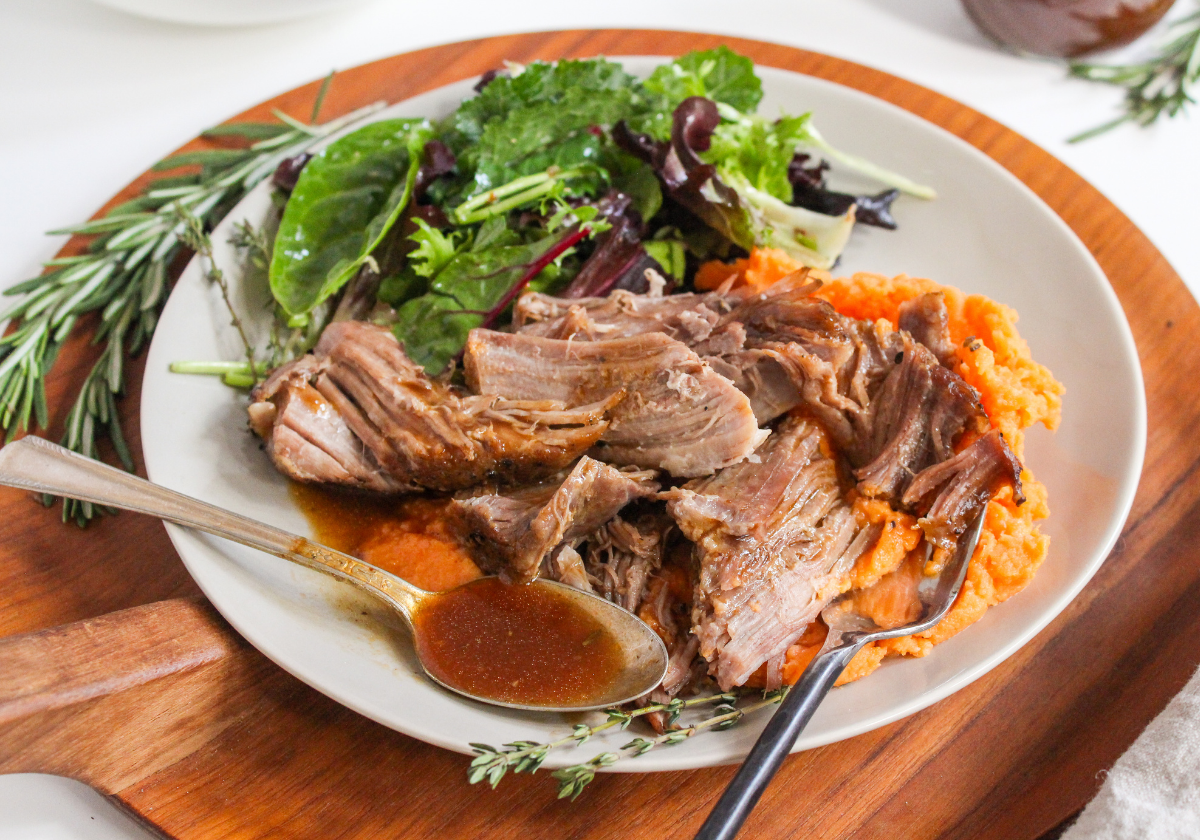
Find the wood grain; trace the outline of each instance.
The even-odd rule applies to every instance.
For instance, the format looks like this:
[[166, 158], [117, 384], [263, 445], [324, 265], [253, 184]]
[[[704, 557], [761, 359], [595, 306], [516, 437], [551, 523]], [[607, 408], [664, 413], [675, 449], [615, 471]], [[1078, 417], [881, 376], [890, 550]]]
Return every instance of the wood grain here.
[[0, 641], [0, 772], [49, 772], [80, 779], [109, 794], [121, 791], [191, 755], [248, 712], [260, 694], [261, 679], [274, 677], [278, 670], [237, 636], [206, 601], [198, 598], [163, 601]]
[[[1031, 187], [1070, 225], [1103, 266], [1131, 322], [1147, 384], [1149, 438], [1145, 469], [1129, 522], [1110, 558], [1084, 592], [1047, 629], [992, 673], [925, 711], [876, 731], [790, 758], [746, 827], [745, 837], [1036, 839], [1079, 809], [1099, 787], [1098, 772], [1109, 766], [1200, 664], [1200, 403], [1194, 390], [1200, 379], [1200, 310], [1169, 265], [1139, 230], [1097, 191], [1052, 156], [991, 119], [934, 92], [861, 65], [778, 45], [701, 34], [614, 30], [534, 33], [435, 47], [344, 71], [337, 77], [326, 106], [328, 117], [379, 99], [395, 101], [512, 61], [607, 54], [674, 54], [724, 43], [762, 64], [807, 73], [874, 94], [949, 130], [988, 154]], [[175, 668], [118, 692], [38, 712], [48, 743], [70, 727], [115, 768], [101, 774], [27, 740], [15, 744], [0, 729], [0, 769], [37, 766], [87, 778], [163, 831], [177, 838], [375, 838], [387, 836], [582, 838], [690, 836], [733, 772], [728, 768], [634, 776], [605, 775], [575, 804], [558, 802], [546, 777], [511, 777], [495, 792], [465, 784], [466, 759], [381, 728], [312, 691], [234, 641], [215, 618], [206, 631], [186, 634], [191, 646], [222, 651], [197, 668]], [[194, 591], [158, 526], [123, 515], [81, 536], [19, 494], [0, 494], [0, 635], [25, 632]], [[184, 728], [152, 732], [166, 758], [152, 762], [127, 759], [113, 739], [94, 741], [95, 721], [123, 714], [153, 696], [210, 697]], [[235, 117], [265, 120], [273, 107], [306, 116], [316, 91], [315, 81]], [[82, 376], [86, 347], [72, 346], [51, 395], [61, 412], [64, 390]], [[206, 669], [218, 676], [226, 694], [204, 694], [199, 684]], [[137, 394], [132, 392], [123, 409], [132, 416]]]

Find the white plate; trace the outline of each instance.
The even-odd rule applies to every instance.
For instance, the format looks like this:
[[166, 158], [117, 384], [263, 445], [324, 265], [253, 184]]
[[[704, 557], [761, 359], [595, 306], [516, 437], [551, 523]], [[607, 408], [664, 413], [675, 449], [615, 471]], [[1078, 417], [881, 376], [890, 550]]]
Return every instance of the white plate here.
[[[1067, 387], [1062, 425], [1054, 436], [1038, 426], [1028, 434], [1026, 463], [1048, 487], [1052, 515], [1042, 526], [1052, 539], [1049, 557], [1028, 588], [923, 659], [889, 661], [869, 678], [832, 692], [795, 747], [803, 750], [853, 736], [914, 713], [963, 687], [1007, 658], [1055, 617], [1091, 578], [1116, 540], [1135, 493], [1145, 446], [1145, 405], [1136, 349], [1116, 297], [1093, 258], [1063, 222], [1022, 183], [967, 143], [890, 104], [830, 82], [760, 67], [766, 93], [760, 113], [815, 111], [817, 123], [830, 142], [937, 188], [940, 198], [928, 203], [905, 197], [894, 208], [901, 230], [856, 229], [839, 270], [923, 276], [1001, 301], [1021, 312], [1021, 331], [1036, 355]], [[170, 526], [169, 534], [194, 579], [229, 622], [267, 656], [312, 687], [386, 726], [445, 748], [467, 753], [469, 742], [547, 741], [570, 729], [563, 717], [501, 711], [449, 694], [420, 676], [403, 632], [382, 629], [366, 615], [369, 605], [349, 587], [272, 557]], [[308, 533], [306, 521], [289, 500], [287, 488], [245, 426], [245, 400], [213, 378], [173, 375], [166, 369], [173, 360], [238, 359], [238, 345], [222, 303], [193, 262], [178, 282], [153, 340], [142, 392], [142, 439], [149, 476], [164, 485], [296, 532]], [[759, 733], [762, 719], [618, 764], [627, 771], [673, 770], [731, 762], [743, 757]], [[474, 78], [403, 102], [379, 116], [443, 116], [471, 91]], [[224, 243], [233, 220], [261, 221], [270, 203], [265, 184], [245, 199], [212, 236], [226, 270], [238, 263]], [[578, 749], [552, 753], [548, 766], [563, 766], [625, 743], [628, 733], [612, 733]], [[268, 309], [264, 290], [240, 288], [242, 306], [262, 319]], [[646, 73], [662, 59], [625, 59], [631, 72]], [[872, 186], [843, 179], [843, 187]]]

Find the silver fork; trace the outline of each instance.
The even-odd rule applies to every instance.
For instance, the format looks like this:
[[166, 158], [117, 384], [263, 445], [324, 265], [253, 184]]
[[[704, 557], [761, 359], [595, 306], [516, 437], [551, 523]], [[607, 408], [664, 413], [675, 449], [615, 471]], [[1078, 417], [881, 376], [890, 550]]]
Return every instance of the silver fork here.
[[847, 595], [834, 600], [820, 614], [830, 629], [825, 643], [770, 720], [751, 751], [696, 835], [696, 840], [732, 840], [754, 807], [818, 707], [857, 652], [870, 642], [923, 632], [935, 626], [946, 614], [959, 592], [981, 531], [986, 511], [986, 503], [960, 538], [953, 554], [938, 576], [921, 580], [917, 593], [924, 611], [918, 620], [896, 628], [882, 629], [870, 619], [851, 611]]

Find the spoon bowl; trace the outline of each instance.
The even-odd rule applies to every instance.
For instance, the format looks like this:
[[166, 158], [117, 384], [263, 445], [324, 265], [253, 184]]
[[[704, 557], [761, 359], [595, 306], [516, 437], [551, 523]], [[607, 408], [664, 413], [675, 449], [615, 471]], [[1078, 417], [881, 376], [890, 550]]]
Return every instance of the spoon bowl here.
[[[425, 675], [447, 688], [480, 702], [528, 711], [573, 712], [612, 707], [646, 694], [661, 682], [668, 666], [668, 652], [658, 635], [635, 615], [598, 596], [553, 581], [538, 580], [528, 585], [539, 598], [555, 602], [593, 630], [582, 644], [603, 643], [614, 653], [608, 679], [585, 692], [565, 699], [538, 699], [528, 702], [499, 691], [488, 694], [469, 690], [427, 659], [422, 617], [435, 612], [439, 602], [481, 582], [477, 580], [445, 593], [432, 593], [352, 556], [282, 530], [192, 498], [31, 436], [0, 448], [0, 484], [145, 514], [225, 538], [344, 580], [376, 596], [396, 611], [412, 633]], [[506, 637], [468, 638], [465, 642], [498, 659], [504, 656]], [[531, 638], [546, 637], [548, 646], [552, 636], [534, 613], [524, 623]], [[549, 646], [542, 654], [552, 658], [560, 654]]]

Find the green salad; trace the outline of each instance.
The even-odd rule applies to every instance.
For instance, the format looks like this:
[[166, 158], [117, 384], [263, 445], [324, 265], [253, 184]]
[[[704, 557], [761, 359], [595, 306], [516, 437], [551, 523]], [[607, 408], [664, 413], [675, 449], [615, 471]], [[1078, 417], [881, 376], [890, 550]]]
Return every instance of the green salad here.
[[[272, 179], [282, 208], [273, 240], [262, 245], [278, 317], [275, 356], [260, 367], [268, 369], [307, 349], [330, 319], [363, 318], [390, 326], [411, 358], [435, 376], [451, 370], [471, 328], [503, 326], [513, 300], [526, 288], [571, 298], [603, 296], [616, 289], [645, 291], [650, 268], [677, 290], [687, 289], [697, 267], [706, 260], [737, 258], [756, 246], [781, 249], [808, 266], [833, 267], [857, 222], [893, 229], [890, 205], [901, 192], [930, 199], [933, 191], [829, 146], [806, 114], [771, 117], [757, 114], [763, 87], [750, 60], [722, 47], [681, 56], [640, 79], [605, 58], [507, 66], [480, 79], [476, 93], [445, 119], [382, 119], [347, 133], [318, 152], [285, 160]], [[881, 181], [881, 193], [859, 197], [835, 192], [825, 184], [830, 161]]]

